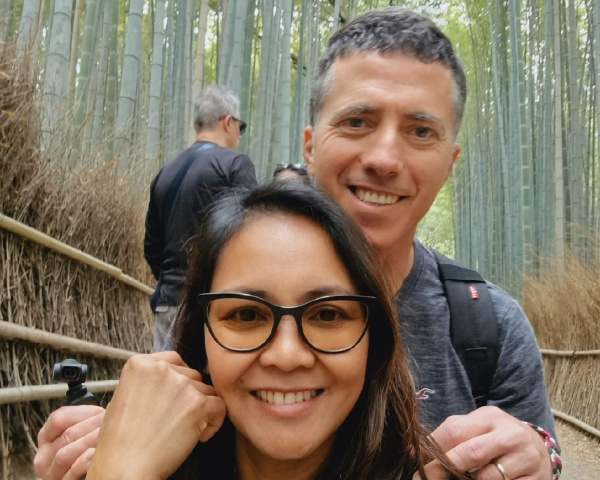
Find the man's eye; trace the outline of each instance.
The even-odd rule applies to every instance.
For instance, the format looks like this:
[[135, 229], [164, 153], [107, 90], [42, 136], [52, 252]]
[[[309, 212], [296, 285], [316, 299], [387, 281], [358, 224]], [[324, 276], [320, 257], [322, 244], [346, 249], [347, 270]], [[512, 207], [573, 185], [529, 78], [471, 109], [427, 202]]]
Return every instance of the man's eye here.
[[431, 137], [433, 133], [431, 129], [427, 127], [421, 127], [423, 126], [419, 127], [416, 127], [414, 131], [415, 135], [420, 138], [426, 138]]
[[353, 128], [358, 128], [363, 127], [365, 123], [364, 120], [363, 120], [359, 118], [352, 118], [345, 121], [346, 125]]

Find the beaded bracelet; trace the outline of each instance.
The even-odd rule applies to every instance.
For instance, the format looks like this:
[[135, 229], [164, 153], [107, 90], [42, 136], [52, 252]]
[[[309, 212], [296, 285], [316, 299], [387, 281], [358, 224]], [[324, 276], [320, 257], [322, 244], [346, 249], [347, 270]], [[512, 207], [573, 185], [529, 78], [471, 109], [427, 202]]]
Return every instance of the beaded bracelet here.
[[551, 435], [551, 434], [542, 428], [528, 422], [524, 422], [536, 431], [541, 436], [544, 441], [544, 445], [550, 456], [552, 468], [552, 475], [551, 480], [558, 480], [562, 470], [561, 449], [558, 443]]

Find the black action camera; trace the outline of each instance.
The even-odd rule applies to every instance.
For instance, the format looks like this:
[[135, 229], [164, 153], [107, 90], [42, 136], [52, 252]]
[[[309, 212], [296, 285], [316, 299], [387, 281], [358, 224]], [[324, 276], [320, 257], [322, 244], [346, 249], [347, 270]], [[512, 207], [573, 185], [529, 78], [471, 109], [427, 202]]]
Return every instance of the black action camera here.
[[87, 365], [79, 363], [74, 359], [66, 359], [59, 363], [55, 363], [53, 373], [53, 380], [59, 382], [67, 383], [68, 387], [66, 404], [71, 406], [74, 405], [99, 405], [97, 398], [91, 393], [89, 393], [84, 383], [87, 378], [88, 369]]

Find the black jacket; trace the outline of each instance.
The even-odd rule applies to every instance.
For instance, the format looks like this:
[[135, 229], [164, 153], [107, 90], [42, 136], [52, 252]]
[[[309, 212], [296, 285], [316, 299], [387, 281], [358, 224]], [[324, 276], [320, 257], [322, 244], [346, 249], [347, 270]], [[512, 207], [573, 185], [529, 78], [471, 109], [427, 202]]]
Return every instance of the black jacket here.
[[[194, 232], [197, 214], [227, 190], [236, 187], [255, 187], [257, 182], [254, 166], [249, 157], [237, 151], [215, 145], [197, 154], [198, 147], [208, 142], [197, 142], [166, 163], [152, 183], [150, 190], [150, 200], [146, 218], [144, 247], [145, 257], [158, 283], [152, 303], [152, 309], [159, 305], [176, 306], [178, 299], [185, 272], [187, 257], [184, 244]], [[177, 193], [169, 206], [168, 192], [178, 173], [193, 155], [197, 155], [184, 177]]]

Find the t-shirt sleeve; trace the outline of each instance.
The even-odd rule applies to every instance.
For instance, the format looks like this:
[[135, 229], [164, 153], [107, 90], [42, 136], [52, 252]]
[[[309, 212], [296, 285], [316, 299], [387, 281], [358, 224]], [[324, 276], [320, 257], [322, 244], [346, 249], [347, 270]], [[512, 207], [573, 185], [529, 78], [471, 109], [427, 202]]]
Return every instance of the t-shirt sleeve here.
[[250, 188], [258, 185], [254, 164], [248, 156], [244, 154], [240, 154], [235, 158], [233, 168], [231, 179], [231, 187], [245, 187]]
[[546, 386], [543, 373], [543, 363], [533, 330], [524, 312], [517, 302], [501, 289], [494, 286], [489, 286], [498, 319], [501, 348], [498, 364], [493, 380], [488, 405], [494, 405], [521, 420], [532, 423], [541, 427], [555, 436], [555, 427], [547, 396]]

